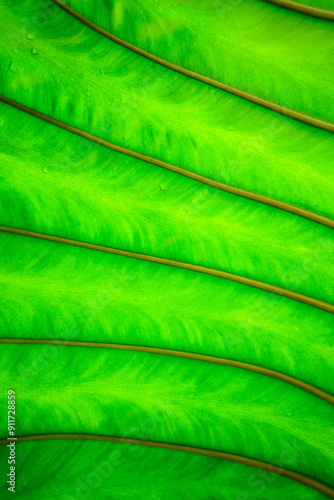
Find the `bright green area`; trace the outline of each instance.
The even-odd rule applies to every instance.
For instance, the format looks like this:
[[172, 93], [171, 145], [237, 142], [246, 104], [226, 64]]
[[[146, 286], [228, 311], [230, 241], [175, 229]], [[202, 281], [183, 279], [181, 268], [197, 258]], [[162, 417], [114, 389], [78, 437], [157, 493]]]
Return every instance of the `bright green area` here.
[[333, 109], [328, 105], [334, 93], [334, 28], [332, 23], [305, 15], [258, 0], [195, 0], [117, 0], [113, 1], [93, 0], [70, 0], [65, 3], [95, 23], [121, 38], [153, 54], [180, 66], [290, 109], [333, 123], [334, 119]]
[[[3, 345], [0, 363], [2, 387], [15, 389], [17, 402], [16, 436], [57, 433], [99, 434], [180, 444], [223, 451], [256, 459], [296, 471], [332, 486], [334, 482], [334, 451], [333, 406], [311, 394], [279, 380], [242, 369], [205, 362], [155, 354], [98, 348], [20, 345]], [[0, 411], [4, 416], [7, 406], [7, 393], [1, 390]], [[1, 439], [7, 437], [7, 421], [1, 424]], [[46, 370], [43, 363], [47, 358], [48, 362]]]
[[[91, 500], [121, 500], [125, 499], [130, 500], [168, 500], [172, 499], [193, 500], [268, 500], [292, 499], [297, 500], [324, 500], [328, 498], [315, 490], [281, 476], [255, 468], [233, 462], [181, 452], [133, 445], [93, 441], [59, 440], [17, 443], [16, 449], [19, 478], [16, 489], [15, 498], [27, 500], [71, 500], [83, 498]], [[7, 471], [7, 449], [0, 445], [0, 458], [1, 470]], [[2, 493], [2, 498], [13, 498], [13, 493]], [[1, 476], [1, 490], [5, 492], [4, 475]], [[25, 466], [26, 462], [30, 464], [29, 473]], [[55, 470], [55, 462], [59, 463]]]
[[[250, 287], [203, 274], [52, 242], [1, 233], [0, 301], [1, 305], [0, 330], [4, 338], [50, 339], [104, 342], [166, 348], [233, 359], [269, 368], [292, 376], [333, 394], [333, 315], [313, 307]], [[48, 371], [48, 357], [41, 364], [41, 371]]]
[[191, 263], [222, 270], [286, 288], [331, 302], [334, 285], [334, 241], [332, 229], [304, 218], [204, 185], [186, 177], [121, 154], [53, 126], [3, 104], [1, 111], [3, 132], [0, 142], [2, 189], [0, 208], [0, 220], [2, 225], [19, 228]]
[[[0, 93], [13, 100], [114, 143], [226, 183], [276, 198], [333, 218], [333, 135], [290, 119], [154, 63], [101, 36], [46, 0], [0, 0], [1, 31], [0, 46]], [[217, 190], [153, 165], [116, 153], [1, 103], [0, 176], [0, 224], [213, 267], [274, 284], [331, 302], [334, 276], [332, 230], [283, 211]], [[333, 394], [333, 314], [280, 296], [204, 274], [27, 237], [0, 233], [0, 329], [2, 338], [53, 339], [129, 344], [187, 351], [238, 360], [282, 372]], [[100, 348], [1, 344], [0, 421], [2, 439], [7, 437], [7, 390], [15, 389], [17, 397], [16, 436], [45, 433], [88, 433], [140, 438], [220, 450], [273, 463], [334, 486], [333, 405], [290, 384], [246, 370], [172, 356]], [[329, 96], [333, 94], [333, 24], [254, 0], [232, 3], [198, 1], [74, 2], [69, 3], [120, 36], [162, 57], [263, 97], [325, 119], [332, 119]], [[95, 463], [115, 450], [128, 450], [130, 457], [118, 464], [120, 468], [89, 494], [92, 499], [102, 498], [277, 500], [322, 499], [321, 495], [297, 483], [236, 464], [170, 451], [100, 443], [43, 442], [18, 444], [18, 496], [25, 499], [75, 499], [78, 477], [88, 482]]]
[[[226, 183], [291, 203], [333, 218], [334, 214], [332, 195], [334, 176], [331, 164], [334, 139], [332, 134], [287, 118], [156, 64], [124, 48], [93, 31], [51, 3], [46, 2], [44, 11], [34, 0], [0, 0], [0, 16], [7, 21], [3, 24], [0, 44], [2, 73], [0, 92], [10, 98], [107, 140]], [[308, 43], [311, 29], [303, 37], [303, 44]], [[317, 91], [310, 101], [314, 102], [323, 94]], [[261, 2], [262, 9], [279, 9]]]

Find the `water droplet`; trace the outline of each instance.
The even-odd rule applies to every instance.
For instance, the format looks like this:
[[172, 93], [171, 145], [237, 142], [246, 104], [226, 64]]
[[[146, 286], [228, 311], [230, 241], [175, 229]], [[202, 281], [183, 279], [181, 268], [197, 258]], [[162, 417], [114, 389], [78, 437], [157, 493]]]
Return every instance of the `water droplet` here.
[[48, 167], [44, 166], [42, 169], [43, 173], [49, 173], [49, 171]]
[[22, 481], [22, 487], [25, 487], [27, 485], [27, 481], [23, 480], [25, 481]]
[[288, 415], [286, 416], [290, 418], [293, 417], [293, 412], [289, 412], [285, 414]]
[[167, 185], [165, 184], [160, 184], [159, 186], [161, 191], [165, 191], [167, 189]]
[[124, 130], [123, 128], [122, 136], [125, 141], [129, 141], [129, 140], [131, 136], [131, 134], [130, 129], [126, 128]]
[[31, 50], [31, 53], [34, 55], [36, 55], [40, 52], [36, 51], [38, 50], [33, 47]]
[[34, 39], [35, 35], [31, 33], [26, 32], [28, 33], [26, 33], [26, 38], [30, 40]]
[[12, 62], [9, 67], [10, 71], [15, 72], [17, 69], [16, 64], [13, 62]]

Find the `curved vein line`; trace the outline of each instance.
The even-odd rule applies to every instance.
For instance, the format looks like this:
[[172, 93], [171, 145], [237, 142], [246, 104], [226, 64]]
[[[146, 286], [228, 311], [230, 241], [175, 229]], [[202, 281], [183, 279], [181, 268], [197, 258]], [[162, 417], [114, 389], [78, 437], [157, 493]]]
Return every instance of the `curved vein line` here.
[[184, 269], [226, 279], [250, 286], [283, 296], [329, 312], [334, 313], [334, 305], [316, 299], [296, 292], [273, 285], [235, 274], [194, 264], [138, 253], [94, 244], [36, 232], [15, 228], [0, 226], [0, 231], [61, 243], [67, 244], [88, 249], [95, 250], [118, 255], [170, 266]]
[[46, 434], [42, 435], [23, 436], [16, 438], [10, 438], [0, 441], [0, 445], [6, 445], [10, 442], [22, 442], [55, 439], [83, 440], [100, 441], [104, 441], [117, 443], [138, 445], [184, 452], [226, 460], [257, 468], [262, 469], [298, 482], [314, 489], [326, 495], [331, 498], [334, 498], [334, 490], [326, 485], [308, 477], [287, 469], [284, 469], [278, 466], [246, 457], [218, 451], [209, 449], [199, 448], [183, 445], [137, 439], [98, 435], [82, 434]]
[[87, 347], [107, 349], [114, 349], [130, 351], [134, 351], [178, 357], [213, 363], [233, 367], [250, 371], [263, 375], [277, 379], [295, 386], [312, 394], [334, 405], [334, 397], [324, 391], [293, 377], [261, 366], [239, 361], [213, 356], [171, 349], [160, 348], [144, 346], [96, 342], [77, 341], [40, 339], [22, 339], [0, 338], [0, 344], [18, 344], [49, 345], [55, 345], [75, 347]]
[[334, 20], [334, 12], [318, 8], [303, 4], [288, 0], [266, 0], [266, 1], [288, 9], [300, 12], [304, 14], [329, 20]]
[[90, 28], [128, 49], [157, 63], [187, 76], [228, 92], [244, 99], [289, 117], [313, 126], [332, 132], [334, 132], [334, 124], [312, 117], [271, 102], [238, 89], [187, 69], [165, 60], [154, 55], [127, 42], [98, 26], [59, 0], [52, 0], [52, 2]]
[[286, 211], [332, 228], [334, 228], [334, 220], [325, 217], [301, 208], [261, 195], [243, 190], [205, 177], [185, 169], [131, 150], [114, 144], [91, 134], [59, 121], [16, 102], [4, 96], [0, 95], [0, 101], [17, 109], [65, 130], [80, 136], [117, 152], [174, 172], [202, 183], [235, 195], [239, 196]]

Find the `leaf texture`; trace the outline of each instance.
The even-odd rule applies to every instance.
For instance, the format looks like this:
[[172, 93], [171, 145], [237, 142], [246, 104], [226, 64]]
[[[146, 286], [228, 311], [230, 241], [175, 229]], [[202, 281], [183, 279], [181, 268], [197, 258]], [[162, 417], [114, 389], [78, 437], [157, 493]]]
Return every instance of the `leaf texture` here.
[[[2, 0], [0, 4], [3, 17], [6, 21], [2, 36], [2, 66], [1, 93], [9, 98], [68, 124], [87, 131], [111, 142], [228, 184], [261, 194], [334, 218], [331, 189], [334, 173], [330, 167], [333, 147], [333, 134], [290, 119], [158, 65], [103, 37], [51, 3], [45, 13], [46, 21], [39, 24], [40, 6], [30, 0], [16, 0], [12, 2]], [[59, 33], [57, 39], [55, 44], [55, 33]]]
[[[333, 314], [333, 133], [281, 114], [182, 71], [190, 70], [313, 118], [334, 123], [329, 101], [334, 91], [332, 22], [260, 0], [229, 2], [184, 1], [68, 1], [0, 0], [1, 28], [0, 125], [0, 305], [0, 456], [1, 470], [8, 470], [7, 390], [14, 388], [17, 396], [17, 497], [24, 500], [127, 499], [321, 500], [334, 497], [333, 412], [334, 395]], [[182, 67], [179, 72], [150, 58], [150, 54]], [[4, 473], [0, 478], [4, 498], [11, 498]]]
[[333, 315], [316, 308], [228, 280], [139, 260], [16, 235], [5, 235], [2, 239], [1, 301], [2, 305], [1, 329], [7, 338], [75, 340], [147, 346], [179, 350], [238, 360], [284, 373], [333, 394], [331, 374], [333, 370]]
[[[17, 435], [72, 433], [106, 435], [141, 439], [148, 433], [151, 440], [235, 453], [300, 472], [333, 487], [333, 450], [332, 405], [306, 392], [274, 379], [232, 367], [145, 353], [83, 348], [64, 348], [60, 359], [41, 372], [37, 367], [47, 351], [46, 357], [57, 356], [57, 346], [7, 345], [3, 349], [2, 367], [3, 383], [8, 386], [12, 379], [16, 380], [16, 390], [21, 394], [20, 408], [25, 417], [19, 424]], [[139, 426], [154, 416], [158, 412], [155, 426], [145, 431]], [[282, 455], [281, 449], [290, 442], [296, 451], [290, 455]], [[6, 410], [7, 398], [6, 394], [1, 403], [2, 413]]]
[[[2, 149], [5, 153], [4, 182], [1, 216], [3, 224], [29, 230], [166, 258], [222, 270], [288, 289], [328, 302], [332, 302], [334, 242], [331, 229], [286, 212], [211, 188], [192, 180], [89, 143], [85, 140], [57, 129], [36, 119], [6, 107], [8, 134], [4, 133]], [[24, 150], [20, 152], [20, 143], [11, 131], [15, 122], [19, 122], [22, 129], [30, 129], [24, 140]], [[74, 156], [76, 164], [68, 162], [68, 151], [84, 151], [84, 155]]]
[[192, 2], [181, 0], [174, 1], [172, 8], [167, 0], [131, 1], [119, 0], [112, 2], [99, 1], [97, 5], [93, 1], [70, 0], [67, 4], [93, 22], [121, 38], [163, 59], [185, 68], [289, 109], [332, 123], [334, 119], [333, 111], [326, 105], [334, 92], [333, 47], [333, 26], [331, 22], [299, 14], [264, 1], [255, 0], [217, 1], [210, 2], [202, 1]]
[[[128, 499], [135, 500], [139, 498], [167, 500], [173, 498], [204, 500], [210, 499], [233, 500], [242, 494], [246, 498], [254, 493], [254, 488], [258, 493], [257, 499], [264, 500], [269, 497], [274, 500], [281, 500], [282, 496], [299, 500], [326, 500], [327, 496], [309, 487], [281, 476], [240, 464], [227, 461], [222, 463], [217, 459], [185, 453], [125, 444], [96, 442], [92, 441], [75, 442], [70, 440], [62, 441], [44, 441], [20, 443], [20, 453], [18, 457], [18, 467], [23, 471], [25, 463], [29, 461], [31, 465], [29, 474], [23, 473], [21, 482], [16, 493], [17, 498], [30, 500], [50, 498], [55, 499], [71, 500], [82, 495], [95, 495], [97, 492], [101, 500], [112, 498], [116, 500]], [[54, 467], [55, 458], [62, 467], [62, 481], [56, 483], [49, 473]], [[1, 446], [0, 451], [0, 460], [4, 463], [3, 450]], [[125, 497], [124, 484], [128, 484]]]

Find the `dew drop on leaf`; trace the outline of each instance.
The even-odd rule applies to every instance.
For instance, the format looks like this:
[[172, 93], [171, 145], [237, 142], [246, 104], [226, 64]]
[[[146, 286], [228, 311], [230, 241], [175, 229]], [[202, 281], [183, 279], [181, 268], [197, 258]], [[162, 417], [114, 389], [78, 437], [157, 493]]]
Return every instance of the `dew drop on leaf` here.
[[33, 55], [37, 55], [38, 53], [38, 51], [33, 47], [31, 50], [31, 52]]
[[131, 132], [129, 128], [124, 128], [122, 134], [122, 136], [125, 141], [129, 141], [129, 140], [131, 136]]

